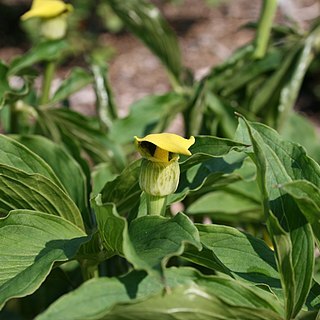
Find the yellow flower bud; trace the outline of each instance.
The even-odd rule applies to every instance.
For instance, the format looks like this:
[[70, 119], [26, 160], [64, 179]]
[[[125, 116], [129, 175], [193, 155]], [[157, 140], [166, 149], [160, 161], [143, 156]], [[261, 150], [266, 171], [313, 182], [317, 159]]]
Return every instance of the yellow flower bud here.
[[32, 18], [41, 18], [41, 27], [40, 25], [41, 34], [46, 38], [51, 40], [60, 39], [64, 37], [66, 33], [67, 29], [67, 13], [72, 11], [73, 9], [72, 5], [67, 4], [60, 0], [34, 0], [31, 9], [21, 16], [21, 20], [26, 20]]

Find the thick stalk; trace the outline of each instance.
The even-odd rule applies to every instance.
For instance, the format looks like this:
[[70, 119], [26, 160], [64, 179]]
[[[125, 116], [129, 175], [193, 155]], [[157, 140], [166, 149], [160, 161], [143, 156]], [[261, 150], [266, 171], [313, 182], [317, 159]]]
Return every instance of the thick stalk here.
[[56, 63], [55, 61], [52, 61], [48, 62], [45, 70], [43, 83], [42, 90], [42, 94], [40, 103], [43, 105], [49, 102], [51, 85], [54, 75], [56, 67]]
[[273, 21], [276, 12], [277, 6], [277, 0], [264, 0], [263, 3], [260, 15], [257, 32], [256, 33], [255, 45], [254, 58], [259, 59], [263, 58], [266, 53]]
[[146, 193], [147, 211], [149, 216], [150, 215], [160, 215], [164, 216], [165, 215], [167, 199], [167, 196], [156, 196]]

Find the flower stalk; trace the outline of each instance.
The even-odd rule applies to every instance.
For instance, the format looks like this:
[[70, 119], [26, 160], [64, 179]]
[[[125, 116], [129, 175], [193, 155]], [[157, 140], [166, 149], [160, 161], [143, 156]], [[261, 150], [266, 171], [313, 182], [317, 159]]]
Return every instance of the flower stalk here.
[[177, 135], [166, 133], [160, 134], [152, 134], [142, 138], [135, 137], [135, 143], [139, 152], [144, 158], [141, 164], [139, 181], [140, 187], [146, 194], [147, 209], [148, 215], [164, 215], [166, 210], [167, 200], [167, 196], [174, 193], [178, 187], [180, 174], [179, 159], [179, 154], [191, 155], [189, 148], [195, 141], [193, 136], [189, 139], [185, 139]]

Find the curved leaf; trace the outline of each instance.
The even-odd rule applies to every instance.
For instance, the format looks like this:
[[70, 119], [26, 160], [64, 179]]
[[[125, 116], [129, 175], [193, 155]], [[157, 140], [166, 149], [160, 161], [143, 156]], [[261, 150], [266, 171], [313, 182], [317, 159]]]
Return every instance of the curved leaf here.
[[43, 212], [54, 215], [60, 216], [71, 222], [83, 230], [84, 228], [82, 217], [78, 208], [65, 192], [55, 185], [52, 181], [41, 175], [37, 174], [29, 174], [11, 167], [0, 164], [0, 212], [5, 213], [5, 214], [14, 209], [30, 209]]
[[251, 123], [241, 119], [238, 131], [238, 136], [242, 136], [244, 141], [250, 140], [253, 146], [254, 155], [262, 194], [264, 199], [264, 210], [276, 254], [278, 267], [286, 300], [286, 318], [290, 319], [295, 317], [303, 306], [311, 287], [314, 259], [314, 241], [311, 227], [295, 202], [285, 191], [275, 187], [296, 179], [306, 179], [316, 183], [320, 178], [320, 170], [318, 164], [306, 155], [305, 151], [302, 147], [290, 142], [285, 141], [272, 129], [264, 125]]
[[182, 254], [187, 243], [192, 245], [199, 249], [201, 248], [198, 232], [194, 225], [185, 215], [181, 213], [170, 219], [158, 216], [144, 216], [133, 220], [129, 227], [126, 220], [118, 215], [113, 204], [102, 204], [100, 198], [97, 197], [94, 204], [97, 220], [99, 233], [100, 232], [103, 244], [110, 256], [116, 254], [124, 256], [136, 269], [143, 270], [161, 279], [166, 264], [170, 257]]
[[89, 225], [89, 217], [87, 199], [87, 189], [86, 178], [80, 166], [69, 153], [66, 152], [62, 147], [41, 136], [14, 136], [14, 139], [18, 141], [27, 147], [36, 154], [38, 155], [49, 164], [63, 185], [68, 194], [79, 208], [84, 218], [87, 225]]
[[27, 173], [38, 173], [51, 180], [58, 186], [63, 189], [62, 185], [50, 166], [40, 157], [34, 153], [22, 144], [12, 139], [7, 136], [0, 134], [0, 163], [6, 165], [14, 167]]
[[[282, 306], [273, 295], [257, 287], [247, 285], [232, 279], [225, 279], [213, 276], [204, 276], [194, 269], [190, 268], [170, 268], [165, 271], [165, 275], [170, 292], [164, 294], [156, 279], [141, 272], [133, 272], [121, 278], [104, 278], [94, 279], [87, 282], [73, 292], [62, 297], [48, 308], [43, 314], [35, 319], [40, 320], [53, 320], [63, 314], [65, 320], [88, 319], [188, 319], [245, 319], [260, 320], [264, 319], [281, 320]], [[87, 298], [89, 293], [92, 299], [90, 304], [83, 303]]]
[[32, 293], [39, 287], [49, 273], [55, 261], [66, 261], [73, 258], [81, 244], [85, 242], [87, 238], [85, 233], [80, 229], [71, 223], [59, 217], [35, 211], [23, 210], [16, 210], [11, 212], [6, 218], [0, 219], [0, 309], [8, 299], [15, 297], [22, 297]]
[[83, 69], [79, 67], [74, 67], [71, 71], [70, 75], [63, 81], [59, 87], [55, 92], [53, 96], [50, 100], [50, 103], [55, 103], [63, 100], [66, 99], [72, 94], [78, 91], [87, 85], [93, 82], [93, 76]]

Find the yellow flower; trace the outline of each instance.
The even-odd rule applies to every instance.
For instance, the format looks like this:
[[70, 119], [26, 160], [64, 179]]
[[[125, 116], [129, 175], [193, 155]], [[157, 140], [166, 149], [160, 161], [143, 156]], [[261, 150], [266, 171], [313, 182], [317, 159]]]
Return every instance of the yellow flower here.
[[73, 8], [71, 4], [67, 4], [62, 1], [58, 0], [34, 0], [32, 4], [31, 9], [21, 16], [21, 20], [26, 20], [30, 18], [39, 17], [37, 18], [47, 19], [54, 18], [65, 13], [69, 12], [73, 10]]
[[188, 149], [195, 143], [195, 139], [192, 135], [188, 140], [182, 137], [175, 134], [169, 133], [162, 133], [158, 134], [150, 134], [142, 138], [135, 137], [135, 143], [140, 154], [145, 158], [152, 161], [157, 162], [168, 163], [172, 160], [176, 160], [179, 158], [178, 154], [191, 155], [191, 153]]

